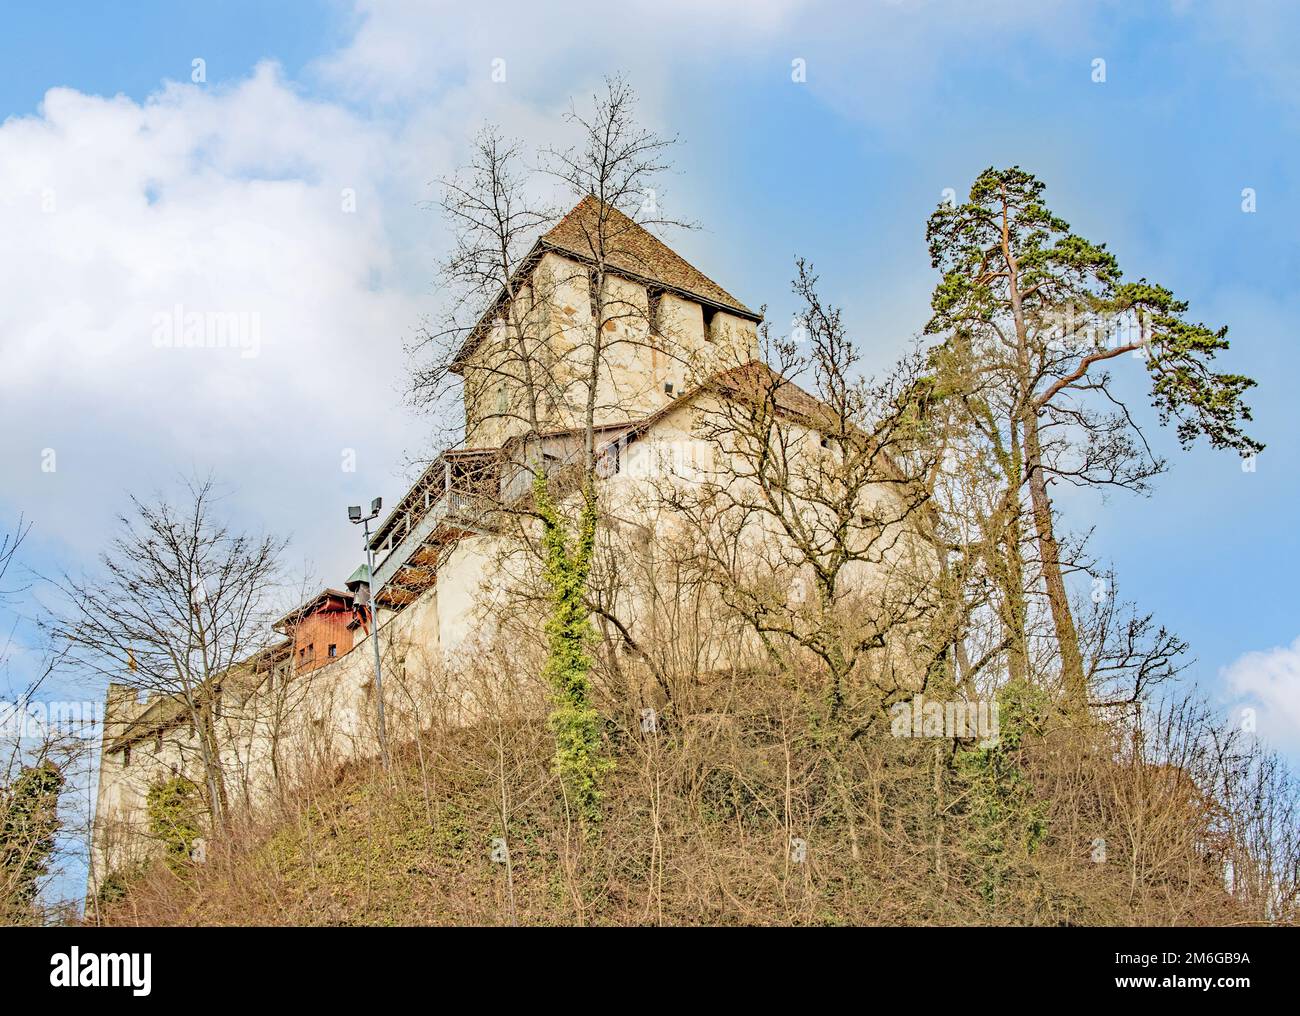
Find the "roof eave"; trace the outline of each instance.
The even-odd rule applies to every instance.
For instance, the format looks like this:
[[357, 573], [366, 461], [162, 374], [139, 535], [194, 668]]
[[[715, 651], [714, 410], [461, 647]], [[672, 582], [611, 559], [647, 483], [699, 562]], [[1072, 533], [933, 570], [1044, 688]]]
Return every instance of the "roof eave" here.
[[[757, 324], [763, 321], [762, 315], [739, 303], [727, 303], [694, 291], [669, 284], [659, 279], [609, 264], [606, 269], [611, 273], [648, 286], [658, 287], [687, 299]], [[463, 375], [465, 361], [482, 341], [485, 323], [489, 321], [506, 298], [507, 288], [504, 284], [497, 295], [477, 320], [449, 365], [450, 372], [459, 376]], [[534, 266], [544, 252], [549, 252], [588, 263], [594, 262], [590, 255], [542, 238], [538, 239], [509, 276], [512, 281], [522, 272]]]
[[[763, 320], [762, 316], [740, 303], [728, 303], [695, 291], [668, 283], [663, 280], [608, 263], [605, 269], [610, 273], [649, 286], [660, 288], [699, 303], [707, 305], [720, 311], [758, 323]], [[543, 239], [538, 241], [539, 245], [552, 252], [577, 259], [587, 263], [594, 263], [592, 255]]]
[[287, 634], [282, 627], [293, 621], [300, 619], [310, 612], [319, 603], [332, 597], [344, 600], [353, 600], [353, 593], [327, 588], [289, 612], [271, 625], [273, 631], [283, 635]]
[[476, 321], [453, 358], [448, 368], [450, 372], [459, 376], [463, 374], [463, 363], [481, 341], [485, 323], [490, 320], [497, 309], [507, 298], [507, 286], [522, 272], [529, 269], [538, 259], [544, 242], [539, 238], [511, 272], [507, 283], [502, 285], [499, 292]]

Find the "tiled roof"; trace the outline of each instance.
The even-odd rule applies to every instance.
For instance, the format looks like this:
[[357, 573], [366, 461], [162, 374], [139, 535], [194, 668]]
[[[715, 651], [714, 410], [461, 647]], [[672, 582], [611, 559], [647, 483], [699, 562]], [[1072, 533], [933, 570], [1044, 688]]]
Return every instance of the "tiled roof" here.
[[[605, 262], [614, 271], [677, 292], [741, 317], [757, 322], [761, 317], [703, 274], [651, 233], [614, 207], [601, 203], [596, 197], [589, 195], [570, 210], [558, 224], [540, 237], [514, 272], [530, 271], [540, 254], [550, 251], [588, 263], [594, 261], [594, 252], [601, 239], [601, 208], [605, 213]], [[459, 364], [483, 339], [506, 297], [503, 289], [470, 330], [453, 361]]]
[[315, 612], [316, 608], [332, 599], [338, 599], [349, 605], [354, 595], [350, 592], [326, 588], [276, 621], [272, 626], [273, 630], [280, 631], [287, 625], [296, 622], [307, 615]]
[[[598, 447], [597, 455], [605, 455], [613, 448], [638, 440], [668, 415], [707, 393], [745, 405], [769, 406], [806, 426], [819, 431], [836, 433], [846, 424], [828, 404], [775, 371], [763, 361], [756, 359], [709, 376], [696, 386], [655, 412], [629, 426], [625, 432]], [[876, 461], [882, 475], [895, 482], [903, 481], [905, 475], [885, 449]], [[871, 434], [850, 423], [851, 429], [869, 440], [876, 440]]]
[[766, 402], [769, 397], [776, 408], [813, 422], [825, 421], [831, 412], [826, 404], [791, 381], [781, 376], [761, 360], [752, 360], [746, 363], [719, 373], [705, 380], [701, 388], [715, 391], [744, 400]]
[[691, 295], [747, 318], [759, 320], [759, 316], [681, 257], [659, 239], [615, 207], [604, 204], [593, 195], [588, 195], [539, 241], [541, 245], [586, 261], [593, 261], [603, 238], [605, 261], [617, 270]]

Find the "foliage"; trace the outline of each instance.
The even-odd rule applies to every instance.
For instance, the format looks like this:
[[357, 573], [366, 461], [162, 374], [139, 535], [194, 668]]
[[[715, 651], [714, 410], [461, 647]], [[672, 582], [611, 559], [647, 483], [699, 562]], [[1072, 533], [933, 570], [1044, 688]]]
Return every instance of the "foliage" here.
[[1004, 685], [999, 694], [999, 726], [997, 739], [956, 753], [954, 767], [965, 794], [968, 825], [966, 837], [973, 863], [979, 872], [980, 892], [991, 913], [996, 915], [1001, 892], [1018, 867], [1037, 850], [1047, 833], [1047, 803], [1035, 797], [1024, 759], [1026, 740], [1043, 732], [1048, 702], [1041, 689], [1022, 683]]
[[3, 892], [0, 902], [11, 921], [29, 915], [39, 889], [40, 881], [47, 873], [59, 827], [58, 800], [66, 778], [56, 766], [47, 761], [39, 765], [23, 767], [10, 786], [0, 792], [0, 888]]
[[[1144, 348], [1152, 400], [1163, 422], [1178, 419], [1178, 437], [1186, 445], [1203, 435], [1213, 447], [1252, 452], [1264, 447], [1244, 433], [1240, 424], [1252, 418], [1240, 396], [1256, 382], [1242, 375], [1215, 373], [1208, 365], [1218, 352], [1228, 349], [1227, 327], [1214, 328], [1185, 319], [1188, 304], [1175, 298], [1168, 288], [1142, 280], [1124, 283], [1115, 254], [1077, 234], [1043, 203], [1044, 183], [1017, 166], [1002, 170], [986, 169], [973, 183], [967, 203], [941, 205], [928, 221], [927, 234], [932, 261], [944, 274], [932, 297], [933, 316], [926, 330], [939, 334], [994, 323], [1013, 314], [1037, 319], [1045, 338], [1061, 346], [1073, 345], [1077, 353], [1107, 359], [1133, 347]], [[1131, 343], [1104, 349], [1117, 323], [1126, 317], [1141, 327]], [[995, 254], [1005, 241], [1014, 261], [1005, 268]], [[1069, 383], [1082, 379], [1070, 376], [1081, 366], [1085, 374], [1091, 363], [1071, 364], [1071, 371], [1060, 376]]]
[[144, 874], [144, 867], [132, 866], [115, 869], [106, 874], [99, 886], [96, 898], [98, 906], [102, 908], [111, 906], [127, 898], [131, 888]]
[[151, 835], [163, 844], [165, 861], [173, 871], [180, 871], [189, 860], [194, 841], [202, 834], [200, 819], [202, 805], [195, 784], [181, 775], [151, 786], [147, 795], [146, 807]]
[[601, 780], [612, 764], [602, 753], [602, 720], [592, 701], [591, 673], [593, 662], [590, 648], [595, 639], [585, 595], [595, 538], [596, 506], [590, 487], [584, 490], [578, 533], [571, 542], [548, 490], [545, 472], [539, 471], [534, 484], [534, 501], [543, 523], [544, 577], [550, 591], [551, 605], [545, 628], [550, 649], [542, 673], [552, 692], [554, 707], [549, 720], [557, 743], [553, 764], [582, 822], [589, 828], [600, 821]]

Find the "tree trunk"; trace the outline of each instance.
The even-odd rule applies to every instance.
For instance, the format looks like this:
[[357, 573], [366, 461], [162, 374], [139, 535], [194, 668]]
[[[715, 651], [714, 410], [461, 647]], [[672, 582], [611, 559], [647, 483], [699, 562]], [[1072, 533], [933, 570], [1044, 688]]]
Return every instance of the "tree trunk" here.
[[1032, 513], [1048, 600], [1061, 659], [1063, 681], [1067, 699], [1072, 708], [1086, 707], [1087, 692], [1079, 643], [1061, 567], [1059, 545], [1054, 534], [1051, 504], [1042, 467], [1037, 415], [1030, 402], [1023, 416], [1025, 465], [1031, 499]]
[[1029, 673], [1026, 628], [1026, 611], [1023, 572], [1023, 562], [1021, 557], [1019, 520], [1012, 517], [1005, 526], [1004, 559], [1002, 569], [1005, 622], [1008, 629], [1009, 641], [1008, 672], [1012, 682], [1025, 682]]
[[211, 743], [207, 735], [206, 706], [196, 704], [191, 700], [188, 704], [198, 746], [206, 784], [208, 805], [212, 831], [214, 835], [224, 824], [222, 813], [222, 795], [216, 781], [216, 767], [212, 758]]
[[1030, 361], [1029, 336], [1019, 285], [1017, 260], [1011, 248], [1005, 190], [1002, 217], [1002, 249], [1008, 271], [1008, 289], [1016, 332], [1020, 389], [1019, 393], [1020, 423], [1023, 430], [1024, 472], [1030, 488], [1032, 515], [1040, 553], [1041, 565], [1062, 665], [1062, 679], [1071, 708], [1086, 707], [1087, 700], [1081, 654], [1060, 564], [1060, 550], [1053, 531], [1051, 504], [1044, 477], [1037, 407], [1035, 397], [1035, 379]]
[[204, 701], [198, 709], [199, 728], [197, 732], [210, 796], [214, 830], [227, 828], [229, 808], [211, 701]]
[[1007, 484], [1004, 501], [1001, 507], [1000, 529], [1003, 546], [1003, 559], [999, 564], [998, 573], [1003, 585], [1004, 611], [1009, 640], [1008, 669], [1010, 680], [1019, 683], [1026, 681], [1029, 675], [1029, 656], [1027, 636], [1027, 609], [1022, 550], [1021, 505], [1019, 491], [1019, 480], [1022, 458], [1019, 436], [1014, 422], [1010, 429], [1010, 463], [1005, 477]]

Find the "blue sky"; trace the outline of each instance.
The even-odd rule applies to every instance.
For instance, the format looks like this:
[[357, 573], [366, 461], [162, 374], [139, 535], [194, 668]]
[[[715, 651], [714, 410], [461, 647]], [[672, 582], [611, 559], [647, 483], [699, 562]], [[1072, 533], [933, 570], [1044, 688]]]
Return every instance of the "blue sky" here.
[[[129, 15], [94, 4], [11, 3], [0, 40], [0, 205], [7, 241], [0, 250], [0, 524], [24, 514], [35, 525], [22, 562], [39, 573], [80, 566], [102, 541], [128, 489], [149, 491], [186, 472], [213, 470], [230, 487], [230, 510], [242, 524], [292, 534], [295, 567], [337, 582], [357, 563], [356, 535], [341, 515], [347, 503], [401, 495], [406, 457], [425, 451], [432, 426], [401, 407], [402, 343], [436, 305], [432, 268], [444, 241], [429, 182], [463, 161], [467, 139], [489, 119], [535, 144], [563, 138], [562, 111], [619, 70], [640, 90], [647, 123], [681, 138], [676, 171], [661, 188], [666, 209], [704, 228], [669, 240], [705, 272], [779, 324], [790, 320], [789, 275], [796, 254], [813, 259], [876, 369], [886, 367], [923, 325], [934, 276], [925, 254], [923, 223], [947, 186], [962, 191], [984, 166], [1019, 164], [1046, 180], [1050, 205], [1088, 238], [1107, 241], [1128, 275], [1160, 281], [1191, 302], [1194, 316], [1232, 328], [1224, 367], [1257, 377], [1255, 434], [1269, 445], [1251, 474], [1232, 455], [1180, 450], [1143, 410], [1156, 446], [1173, 465], [1149, 498], [1063, 498], [1068, 526], [1096, 530], [1093, 550], [1116, 566], [1124, 593], [1189, 640], [1198, 662], [1190, 674], [1223, 709], [1249, 701], [1261, 708], [1261, 728], [1289, 753], [1300, 754], [1300, 622], [1295, 515], [1300, 473], [1293, 437], [1300, 271], [1300, 62], [1292, 52], [1300, 17], [1286, 2], [1068, 3], [1045, 0], [895, 0], [843, 5], [782, 0], [636, 3], [611, 20], [599, 3], [571, 4], [561, 16], [533, 4], [307, 3], [133, 4]], [[148, 343], [151, 314], [177, 304], [259, 312], [264, 343], [256, 359], [212, 351], [159, 351]], [[22, 597], [3, 624], [16, 630], [0, 698], [30, 672], [34, 600]], [[340, 213], [342, 189], [356, 191], [357, 213]], [[506, 60], [506, 82], [491, 81], [491, 60]], [[57, 450], [57, 471], [39, 469], [45, 448]], [[346, 448], [357, 450], [357, 472], [339, 469]], [[793, 59], [806, 60], [807, 82], [791, 81]], [[1242, 189], [1254, 188], [1258, 210], [1242, 212]], [[205, 61], [206, 81], [190, 80], [195, 58]], [[1094, 59], [1105, 60], [1105, 82], [1093, 81]]]

